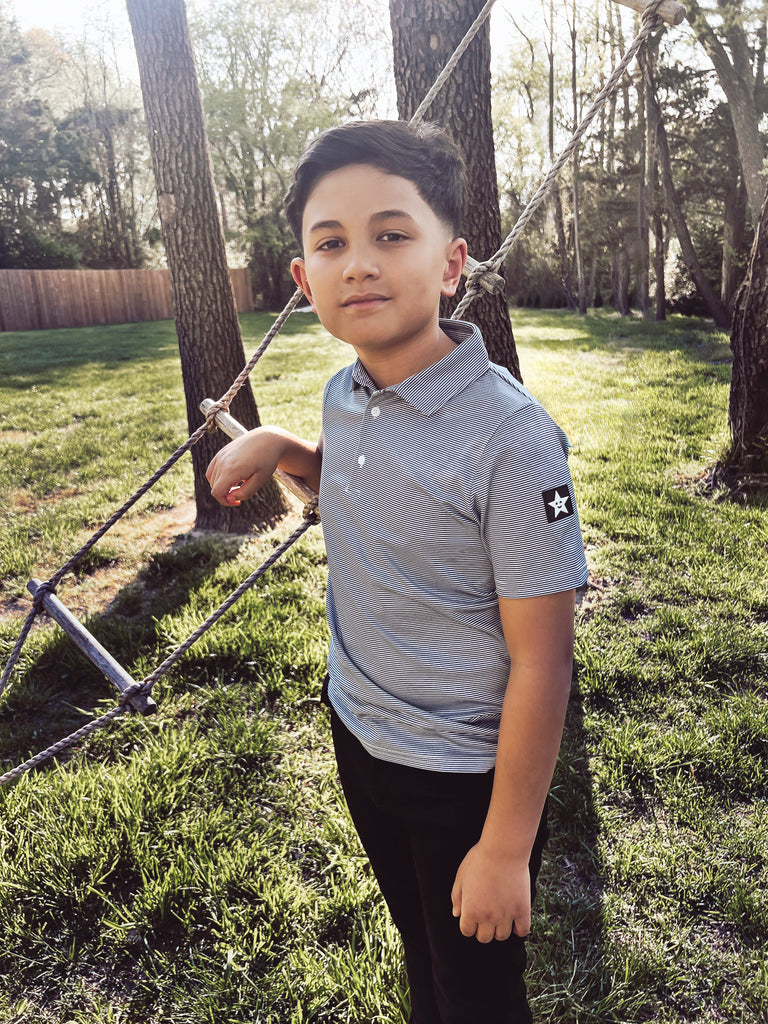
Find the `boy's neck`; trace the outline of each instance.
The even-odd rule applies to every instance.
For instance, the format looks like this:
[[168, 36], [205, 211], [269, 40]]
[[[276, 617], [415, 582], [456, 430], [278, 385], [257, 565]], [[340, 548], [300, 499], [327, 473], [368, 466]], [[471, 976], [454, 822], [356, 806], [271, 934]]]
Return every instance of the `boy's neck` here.
[[366, 346], [354, 347], [360, 361], [379, 390], [395, 386], [441, 360], [446, 355], [455, 349], [456, 343], [436, 324], [436, 331], [423, 338], [418, 345], [411, 344], [401, 349], [369, 350]]

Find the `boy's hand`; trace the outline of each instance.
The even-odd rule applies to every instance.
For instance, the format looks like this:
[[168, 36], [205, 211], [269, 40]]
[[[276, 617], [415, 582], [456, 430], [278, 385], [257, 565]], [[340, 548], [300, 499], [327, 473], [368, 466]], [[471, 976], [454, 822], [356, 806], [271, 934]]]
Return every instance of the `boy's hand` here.
[[507, 939], [513, 932], [522, 938], [530, 932], [531, 909], [530, 878], [527, 862], [518, 863], [508, 857], [496, 854], [484, 847], [482, 841], [470, 849], [459, 867], [451, 895], [454, 916], [460, 918], [459, 925], [462, 934], [484, 943]]
[[223, 506], [236, 506], [256, 493], [271, 477], [276, 469], [281, 453], [280, 438], [268, 429], [256, 428], [226, 445], [211, 461], [206, 472], [206, 477], [211, 487], [212, 496]]

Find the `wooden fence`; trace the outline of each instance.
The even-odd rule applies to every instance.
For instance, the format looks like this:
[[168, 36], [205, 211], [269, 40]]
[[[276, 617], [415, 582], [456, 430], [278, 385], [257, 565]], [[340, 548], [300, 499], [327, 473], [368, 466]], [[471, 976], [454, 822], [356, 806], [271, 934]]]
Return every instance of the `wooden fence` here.
[[[0, 331], [20, 331], [50, 328], [78, 327], [98, 324], [121, 323], [173, 318], [168, 270], [0, 270]], [[245, 269], [229, 269], [238, 312], [253, 311], [249, 271]]]

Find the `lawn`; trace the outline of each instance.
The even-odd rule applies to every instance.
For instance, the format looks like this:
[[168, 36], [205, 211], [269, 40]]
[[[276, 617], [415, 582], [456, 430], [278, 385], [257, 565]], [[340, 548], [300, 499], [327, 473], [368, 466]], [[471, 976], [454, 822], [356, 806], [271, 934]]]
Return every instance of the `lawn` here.
[[[661, 326], [602, 312], [582, 319], [563, 313], [524, 311], [513, 316], [525, 381], [567, 432], [591, 576], [577, 612], [574, 688], [551, 801], [552, 829], [530, 943], [530, 991], [537, 1021], [549, 1024], [768, 1022], [768, 502], [759, 496], [710, 491], [707, 473], [725, 444], [729, 375], [727, 339], [703, 323], [678, 317]], [[315, 528], [156, 686], [157, 717], [120, 719], [56, 764], [44, 767], [0, 791], [0, 1019], [9, 1024], [305, 1024], [404, 1024], [408, 1013], [398, 944], [338, 793], [325, 713], [318, 700], [324, 668], [324, 559], [320, 529]], [[0, 662], [9, 654], [26, 610], [26, 580], [49, 575], [186, 436], [179, 365], [171, 323], [0, 335]], [[59, 593], [135, 678], [143, 678], [290, 530], [290, 523], [260, 537], [213, 537], [191, 532], [191, 468], [187, 457], [64, 582]], [[0, 756], [5, 770], [114, 704], [108, 684], [53, 626], [35, 628], [0, 705]], [[349, 353], [306, 318], [297, 315], [257, 367], [253, 379], [262, 417], [313, 437], [318, 432], [321, 385]], [[270, 318], [253, 314], [242, 317], [247, 350], [254, 349]]]

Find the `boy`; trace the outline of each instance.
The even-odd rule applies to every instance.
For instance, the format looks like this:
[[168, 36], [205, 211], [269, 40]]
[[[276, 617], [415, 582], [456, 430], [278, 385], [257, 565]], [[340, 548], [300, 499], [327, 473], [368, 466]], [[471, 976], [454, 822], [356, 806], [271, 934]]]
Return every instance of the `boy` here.
[[333, 377], [325, 389], [321, 438], [316, 446], [277, 428], [261, 427], [225, 447], [207, 471], [213, 494], [222, 504], [237, 504], [260, 488], [278, 465], [318, 489], [329, 568], [327, 610], [331, 636], [328, 693], [340, 778], [353, 819], [404, 943], [414, 1024], [508, 1024], [531, 1021], [523, 980], [532, 893], [547, 833], [544, 806], [558, 751], [571, 678], [574, 590], [586, 582], [586, 567], [562, 432], [508, 371], [490, 364], [478, 330], [468, 323], [438, 320], [439, 298], [456, 293], [467, 248], [458, 234], [464, 196], [463, 165], [457, 149], [437, 128], [393, 122], [355, 122], [322, 134], [300, 159], [286, 201], [288, 217], [305, 255], [292, 262], [292, 273], [328, 331], [354, 349], [358, 361]]

